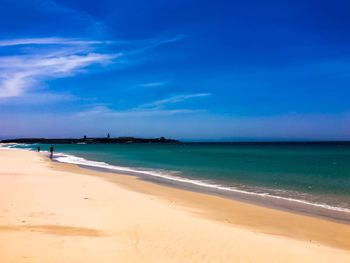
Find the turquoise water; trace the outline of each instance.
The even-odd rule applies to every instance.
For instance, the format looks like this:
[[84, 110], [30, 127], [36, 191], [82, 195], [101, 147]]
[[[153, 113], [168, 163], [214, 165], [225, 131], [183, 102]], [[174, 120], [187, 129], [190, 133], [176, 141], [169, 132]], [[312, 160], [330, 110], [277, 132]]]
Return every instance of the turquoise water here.
[[[308, 203], [317, 204], [337, 210], [350, 211], [350, 144], [257, 144], [253, 143], [247, 144], [217, 143], [182, 143], [180, 144], [83, 144], [55, 145], [55, 153], [62, 153], [66, 155], [56, 155], [58, 161], [70, 162], [103, 167], [109, 168], [113, 166], [116, 169], [142, 173], [149, 176], [159, 176], [171, 180], [178, 180], [184, 183], [195, 183], [200, 185], [214, 187], [223, 190], [234, 190], [265, 195], [269, 195], [294, 200], [304, 201]], [[35, 149], [37, 145], [17, 146], [21, 147]], [[48, 149], [48, 145], [41, 145], [42, 150]], [[74, 158], [74, 156], [85, 158], [84, 159]]]

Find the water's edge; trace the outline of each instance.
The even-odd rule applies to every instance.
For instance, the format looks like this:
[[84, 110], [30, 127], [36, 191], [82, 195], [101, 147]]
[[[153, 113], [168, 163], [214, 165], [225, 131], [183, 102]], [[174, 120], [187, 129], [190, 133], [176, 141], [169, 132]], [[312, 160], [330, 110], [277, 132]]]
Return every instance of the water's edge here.
[[305, 215], [317, 217], [341, 223], [350, 224], [350, 209], [332, 206], [326, 204], [314, 203], [304, 200], [283, 197], [266, 193], [260, 193], [252, 192], [207, 182], [178, 176], [169, 172], [136, 169], [134, 168], [111, 165], [107, 163], [88, 160], [84, 158], [64, 153], [55, 153], [54, 161], [77, 165], [83, 168], [99, 171], [135, 176], [140, 179], [146, 181], [180, 189], [218, 196], [238, 201], [289, 212], [294, 212]]
[[236, 192], [225, 192], [218, 189], [208, 188], [201, 186], [188, 184], [159, 177], [151, 177], [144, 174], [133, 172], [121, 172], [111, 169], [78, 164], [74, 164], [82, 168], [100, 172], [105, 172], [137, 177], [140, 180], [178, 189], [188, 191], [217, 196], [236, 201], [259, 206], [278, 210], [288, 212], [319, 218], [343, 224], [350, 224], [350, 212], [332, 210], [322, 207], [318, 207], [319, 204], [313, 204], [309, 205], [302, 200], [298, 200], [294, 201], [283, 198], [276, 197], [275, 200], [269, 196], [258, 196], [253, 193], [248, 193], [248, 194]]

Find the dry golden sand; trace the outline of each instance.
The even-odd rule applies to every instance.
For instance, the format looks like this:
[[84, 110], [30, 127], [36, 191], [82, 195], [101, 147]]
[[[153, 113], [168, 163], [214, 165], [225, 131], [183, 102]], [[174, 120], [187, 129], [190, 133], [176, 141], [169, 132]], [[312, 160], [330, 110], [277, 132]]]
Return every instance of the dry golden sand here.
[[350, 262], [350, 226], [323, 220], [241, 203], [217, 197], [175, 189], [141, 181], [129, 176], [101, 173], [82, 169], [75, 166], [51, 163], [37, 153], [15, 150], [0, 150], [0, 262], [66, 263], [113, 262]]

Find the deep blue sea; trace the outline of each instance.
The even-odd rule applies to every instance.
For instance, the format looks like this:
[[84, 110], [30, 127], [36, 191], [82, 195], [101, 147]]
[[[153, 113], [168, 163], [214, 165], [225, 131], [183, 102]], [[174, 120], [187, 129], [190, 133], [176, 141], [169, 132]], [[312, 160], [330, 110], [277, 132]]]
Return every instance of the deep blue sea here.
[[[322, 143], [318, 144], [302, 143], [290, 143], [286, 144], [276, 143], [180, 143], [178, 144], [69, 144], [55, 145], [55, 160], [100, 168], [105, 168], [120, 172], [135, 173], [151, 178], [158, 178], [225, 192], [237, 192], [243, 194], [280, 199], [336, 211], [350, 212], [350, 143]], [[38, 145], [14, 145], [13, 147], [35, 150]], [[40, 145], [42, 150], [47, 150], [50, 145]]]

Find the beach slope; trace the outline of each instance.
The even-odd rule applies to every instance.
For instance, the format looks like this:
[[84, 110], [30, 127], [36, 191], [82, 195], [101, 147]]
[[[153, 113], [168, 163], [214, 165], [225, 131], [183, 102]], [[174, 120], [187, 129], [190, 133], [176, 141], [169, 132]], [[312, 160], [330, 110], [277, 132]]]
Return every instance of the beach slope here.
[[[176, 198], [172, 199], [150, 194], [128, 187], [105, 180], [103, 176], [90, 176], [81, 172], [76, 172], [72, 169], [56, 169], [60, 164], [52, 163], [38, 153], [26, 151], [0, 149], [0, 262], [70, 263], [109, 262], [272, 262], [350, 262], [350, 253], [343, 241], [343, 247], [329, 246], [319, 242], [296, 239], [283, 235], [275, 235], [251, 228], [210, 218], [193, 207], [185, 207], [176, 202]], [[342, 225], [344, 231], [333, 239], [345, 240], [349, 232], [349, 226]], [[326, 226], [336, 231], [339, 224], [318, 219], [312, 219], [321, 221]], [[201, 194], [192, 193], [193, 202], [200, 202]], [[283, 212], [277, 211], [271, 214], [271, 221], [278, 221], [278, 214]], [[292, 230], [300, 233], [307, 232], [302, 225]], [[151, 187], [151, 183], [143, 182], [131, 177], [135, 184], [146, 184]], [[256, 216], [253, 214], [245, 214], [247, 218]], [[242, 212], [238, 210], [232, 214]], [[284, 213], [283, 218], [289, 215]], [[322, 230], [318, 235], [322, 236]]]

